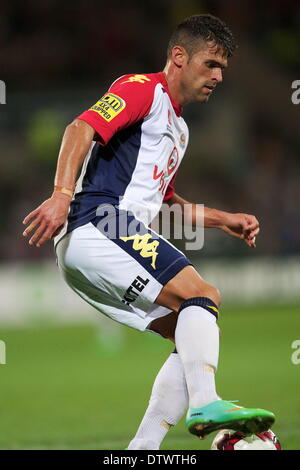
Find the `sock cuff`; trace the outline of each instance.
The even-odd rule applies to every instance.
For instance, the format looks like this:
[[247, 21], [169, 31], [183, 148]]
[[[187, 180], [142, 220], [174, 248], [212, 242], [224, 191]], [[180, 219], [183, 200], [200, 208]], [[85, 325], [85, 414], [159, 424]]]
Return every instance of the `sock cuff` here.
[[219, 313], [219, 311], [217, 306], [211, 299], [204, 297], [195, 297], [186, 300], [182, 303], [178, 311], [178, 315], [185, 308], [192, 306], [197, 306], [201, 307], [205, 309], [214, 316], [215, 316], [218, 321]]

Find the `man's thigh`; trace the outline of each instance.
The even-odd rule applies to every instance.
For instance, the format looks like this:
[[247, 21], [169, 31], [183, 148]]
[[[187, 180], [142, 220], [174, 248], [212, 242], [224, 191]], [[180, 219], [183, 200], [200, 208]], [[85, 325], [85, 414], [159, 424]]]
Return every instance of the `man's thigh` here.
[[[158, 305], [155, 301], [164, 286], [163, 281], [173, 276], [172, 266], [177, 272], [181, 265], [188, 266], [189, 262], [180, 251], [161, 238], [158, 239], [156, 262], [154, 268], [151, 256], [142, 256], [139, 249], [134, 250], [134, 240], [128, 240], [121, 245], [109, 239], [92, 224], [88, 223], [68, 234], [59, 242], [56, 248], [59, 268], [63, 271], [64, 276], [70, 287], [89, 303], [106, 315], [122, 323], [140, 330], [146, 329], [151, 322], [168, 314], [172, 311], [166, 307]], [[143, 248], [147, 254], [147, 243]], [[132, 250], [136, 252], [132, 257]]]

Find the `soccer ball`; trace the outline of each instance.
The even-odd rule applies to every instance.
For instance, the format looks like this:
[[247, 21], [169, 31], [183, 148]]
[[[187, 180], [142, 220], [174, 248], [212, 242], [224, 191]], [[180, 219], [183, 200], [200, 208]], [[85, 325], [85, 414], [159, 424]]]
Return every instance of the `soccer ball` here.
[[281, 445], [277, 438], [277, 436], [270, 430], [257, 434], [250, 435], [246, 435], [236, 431], [226, 429], [228, 430], [221, 430], [215, 437], [212, 443], [211, 450], [281, 450]]

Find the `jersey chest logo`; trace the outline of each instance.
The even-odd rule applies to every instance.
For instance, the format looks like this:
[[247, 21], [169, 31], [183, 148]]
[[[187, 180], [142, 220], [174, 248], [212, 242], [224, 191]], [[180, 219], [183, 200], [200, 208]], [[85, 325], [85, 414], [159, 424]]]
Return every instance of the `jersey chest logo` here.
[[159, 245], [159, 241], [155, 240], [151, 242], [149, 241], [152, 237], [151, 233], [147, 233], [143, 235], [136, 234], [132, 236], [126, 237], [120, 237], [120, 239], [126, 242], [130, 240], [134, 241], [133, 242], [132, 247], [135, 251], [140, 251], [140, 255], [144, 258], [152, 257], [152, 261], [151, 265], [155, 270], [157, 265], [155, 265], [158, 254], [156, 251]]
[[178, 164], [179, 160], [179, 156], [178, 151], [176, 147], [174, 147], [172, 151], [168, 160], [167, 167], [166, 169], [159, 171], [158, 166], [156, 165], [154, 166], [153, 179], [155, 180], [159, 179], [160, 181], [160, 185], [159, 189], [163, 194], [166, 187], [166, 183], [165, 179], [172, 174], [175, 170]]

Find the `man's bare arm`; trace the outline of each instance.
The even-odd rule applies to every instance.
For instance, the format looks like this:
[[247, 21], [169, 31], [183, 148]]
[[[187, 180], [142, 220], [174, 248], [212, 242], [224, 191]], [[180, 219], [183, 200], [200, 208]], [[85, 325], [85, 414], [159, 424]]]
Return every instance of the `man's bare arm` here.
[[[56, 188], [53, 192], [50, 198], [45, 201], [33, 211], [25, 217], [23, 224], [30, 224], [23, 233], [24, 237], [34, 230], [34, 235], [29, 239], [29, 244], [39, 247], [49, 239], [58, 234], [62, 228], [67, 218], [78, 172], [91, 145], [95, 132], [91, 126], [82, 120], [76, 119], [67, 126], [63, 138], [59, 154], [54, 184]], [[64, 188], [63, 193], [60, 188]]]
[[167, 201], [168, 205], [178, 204], [184, 208], [185, 206], [185, 220], [195, 228], [198, 220], [204, 220], [204, 228], [218, 228], [230, 235], [242, 239], [249, 247], [256, 248], [256, 237], [259, 233], [259, 223], [254, 215], [252, 215], [239, 213], [235, 214], [205, 207], [186, 201], [175, 193], [172, 198]]

